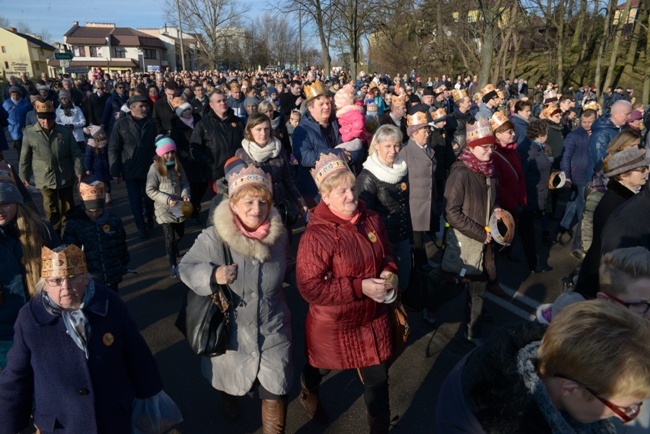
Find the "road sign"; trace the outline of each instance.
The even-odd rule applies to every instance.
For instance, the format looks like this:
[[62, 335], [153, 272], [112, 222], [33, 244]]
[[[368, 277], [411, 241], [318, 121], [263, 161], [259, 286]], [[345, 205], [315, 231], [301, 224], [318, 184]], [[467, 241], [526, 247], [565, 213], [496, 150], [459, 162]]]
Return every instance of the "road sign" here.
[[66, 73], [85, 74], [86, 74], [89, 72], [89, 68], [85, 67], [79, 67], [67, 68], [66, 66]]
[[54, 52], [55, 59], [58, 60], [72, 60], [73, 58], [73, 53], [69, 52]]
[[61, 60], [60, 63], [61, 67], [64, 68], [68, 68], [70, 65], [70, 61], [68, 60]]

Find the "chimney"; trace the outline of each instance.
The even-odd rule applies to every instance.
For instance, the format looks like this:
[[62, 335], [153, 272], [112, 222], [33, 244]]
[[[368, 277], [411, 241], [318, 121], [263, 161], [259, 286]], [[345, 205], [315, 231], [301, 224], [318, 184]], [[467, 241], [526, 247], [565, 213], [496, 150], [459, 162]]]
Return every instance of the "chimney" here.
[[14, 33], [17, 33], [17, 31], [16, 27], [9, 27], [9, 29], [8, 30]]
[[79, 22], [78, 21], [74, 21], [73, 24], [74, 26], [78, 26], [79, 24]]

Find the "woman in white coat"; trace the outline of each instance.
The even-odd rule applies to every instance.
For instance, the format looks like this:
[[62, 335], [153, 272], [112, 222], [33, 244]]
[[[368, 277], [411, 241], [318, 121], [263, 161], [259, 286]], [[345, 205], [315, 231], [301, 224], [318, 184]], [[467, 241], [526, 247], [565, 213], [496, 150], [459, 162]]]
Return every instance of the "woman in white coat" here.
[[[290, 313], [282, 286], [286, 267], [288, 236], [278, 211], [272, 206], [272, 187], [270, 178], [261, 169], [246, 165], [244, 161], [235, 157], [226, 162], [225, 171], [229, 189], [229, 201], [222, 201], [214, 211], [213, 225], [202, 232], [179, 264], [180, 277], [187, 286], [197, 294], [207, 296], [214, 292], [217, 284], [228, 284], [233, 294], [230, 313], [232, 324], [226, 354], [212, 358], [204, 357], [202, 361], [202, 372], [214, 388], [221, 391], [225, 416], [231, 420], [237, 420], [241, 414], [235, 396], [242, 396], [257, 387], [262, 403], [263, 434], [284, 433], [287, 407], [287, 398], [292, 378]], [[226, 263], [224, 249], [230, 249], [232, 263]]]
[[62, 90], [59, 93], [59, 106], [56, 110], [56, 123], [64, 126], [72, 130], [74, 136], [77, 143], [83, 154], [85, 154], [86, 144], [83, 129], [86, 124], [86, 120], [81, 108], [76, 106], [72, 103], [70, 91]]

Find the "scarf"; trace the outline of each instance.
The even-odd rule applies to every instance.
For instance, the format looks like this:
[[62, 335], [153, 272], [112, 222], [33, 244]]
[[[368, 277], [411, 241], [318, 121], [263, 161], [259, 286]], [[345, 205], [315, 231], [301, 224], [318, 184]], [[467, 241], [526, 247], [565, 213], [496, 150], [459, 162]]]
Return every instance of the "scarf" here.
[[381, 181], [391, 184], [395, 184], [401, 181], [408, 172], [406, 161], [399, 156], [396, 159], [392, 167], [390, 167], [382, 163], [379, 159], [375, 151], [363, 164], [363, 167], [369, 171]]
[[244, 139], [242, 142], [242, 147], [251, 158], [257, 162], [260, 163], [264, 162], [270, 159], [278, 157], [282, 148], [280, 141], [275, 138], [271, 138], [265, 147], [260, 147], [257, 143]]
[[278, 128], [282, 119], [282, 116], [277, 115], [274, 119], [271, 120], [271, 127], [273, 131], [276, 131]]
[[517, 372], [520, 374], [525, 385], [543, 416], [551, 428], [553, 434], [612, 434], [616, 432], [612, 423], [608, 420], [602, 420], [587, 424], [584, 424], [575, 420], [568, 414], [558, 411], [553, 404], [546, 388], [536, 371], [536, 361], [541, 341], [535, 341], [520, 349], [517, 356]]
[[328, 207], [329, 211], [335, 216], [354, 225], [358, 222], [360, 215], [360, 213], [358, 209], [358, 207], [352, 215], [347, 215], [339, 212], [330, 207]]
[[469, 169], [474, 172], [482, 174], [487, 177], [492, 177], [494, 174], [494, 165], [492, 160], [484, 162], [478, 160], [472, 152], [468, 148], [464, 148], [460, 154], [459, 158], [465, 165]]
[[47, 292], [43, 291], [43, 305], [47, 312], [54, 316], [62, 316], [65, 325], [68, 333], [78, 347], [84, 351], [87, 361], [89, 357], [88, 345], [91, 335], [91, 328], [88, 320], [83, 310], [88, 304], [94, 295], [95, 289], [92, 278], [87, 284], [85, 293], [80, 307], [76, 310], [63, 310], [51, 300]]
[[270, 220], [267, 218], [256, 230], [250, 231], [244, 227], [239, 217], [233, 214], [233, 219], [236, 225], [245, 237], [253, 239], [260, 241], [264, 239], [268, 235], [270, 228]]
[[194, 128], [194, 120], [193, 116], [189, 118], [186, 118], [182, 116], [178, 118], [181, 120], [182, 124], [183, 123], [187, 126], [192, 129]]

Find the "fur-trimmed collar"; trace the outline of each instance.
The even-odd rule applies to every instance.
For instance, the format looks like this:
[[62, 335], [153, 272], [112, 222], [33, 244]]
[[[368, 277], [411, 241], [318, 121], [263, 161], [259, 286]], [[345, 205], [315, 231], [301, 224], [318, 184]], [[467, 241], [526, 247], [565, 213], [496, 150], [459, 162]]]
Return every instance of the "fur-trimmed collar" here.
[[213, 223], [216, 233], [233, 251], [246, 257], [256, 259], [263, 263], [271, 258], [271, 248], [282, 236], [286, 236], [286, 230], [282, 222], [279, 212], [273, 206], [269, 212], [270, 226], [269, 232], [265, 239], [260, 241], [246, 237], [242, 233], [237, 227], [233, 219], [233, 214], [230, 208], [228, 200], [223, 200], [217, 207], [214, 212], [213, 219]]

